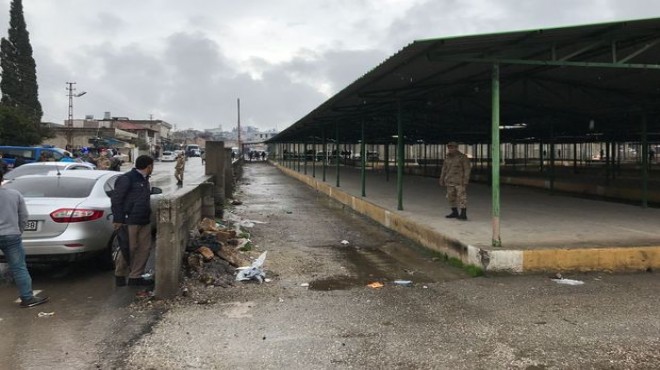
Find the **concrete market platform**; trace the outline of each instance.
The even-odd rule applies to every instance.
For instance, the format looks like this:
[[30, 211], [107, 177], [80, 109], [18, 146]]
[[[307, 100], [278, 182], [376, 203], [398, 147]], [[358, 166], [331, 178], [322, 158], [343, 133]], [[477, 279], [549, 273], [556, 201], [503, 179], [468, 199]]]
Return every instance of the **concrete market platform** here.
[[326, 181], [322, 182], [322, 169], [317, 165], [313, 178], [311, 165], [306, 169], [308, 174], [274, 163], [284, 173], [301, 181], [387, 227], [427, 247], [489, 271], [496, 271], [520, 273], [550, 271], [639, 271], [660, 268], [660, 209], [598, 200], [585, 199], [563, 194], [551, 194], [547, 190], [501, 185], [501, 247], [492, 247], [491, 191], [487, 184], [471, 183], [468, 189], [468, 222], [443, 217], [450, 212], [445, 197], [445, 189], [438, 186], [436, 177], [404, 176], [403, 189], [403, 211], [397, 210], [396, 172], [391, 173], [389, 182], [382, 172], [366, 171], [366, 197], [361, 196], [360, 169], [340, 166], [340, 188], [336, 187], [336, 170], [334, 166], [326, 169]]

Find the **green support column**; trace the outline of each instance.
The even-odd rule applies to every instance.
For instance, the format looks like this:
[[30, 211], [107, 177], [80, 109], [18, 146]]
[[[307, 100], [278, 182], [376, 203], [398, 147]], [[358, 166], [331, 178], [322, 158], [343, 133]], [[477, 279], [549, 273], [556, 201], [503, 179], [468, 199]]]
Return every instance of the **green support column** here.
[[336, 127], [336, 135], [335, 148], [335, 152], [336, 158], [335, 156], [336, 164], [336, 186], [340, 188], [340, 163], [339, 136], [339, 126], [337, 122]]
[[517, 157], [516, 148], [516, 143], [511, 143], [512, 153], [512, 157], [511, 155], [512, 161], [512, 169], [515, 173], [516, 171], [516, 161]]
[[307, 175], [307, 149], [308, 151], [307, 142], [303, 143], [303, 151], [302, 149], [303, 155], [303, 164], [304, 174]]
[[608, 141], [606, 141], [605, 144], [606, 165], [606, 184], [608, 185], [610, 184], [611, 174], [611, 157], [610, 146]]
[[573, 143], [573, 173], [576, 174], [577, 174], [578, 170], [577, 169], [577, 143]]
[[390, 144], [388, 143], [384, 145], [384, 158], [385, 156], [384, 169], [386, 178], [386, 182], [389, 182], [389, 158], [390, 160], [389, 154]]
[[551, 194], [554, 194], [555, 172], [556, 168], [555, 166], [556, 152], [556, 148], [554, 136], [554, 133], [551, 133], [551, 141], [549, 146], [550, 156], [550, 161], [549, 165], [550, 167], [549, 171], [550, 189]]
[[540, 172], [543, 172], [544, 170], [544, 165], [545, 157], [543, 154], [544, 150], [544, 146], [543, 141], [540, 141], [539, 144], [539, 149], [540, 167]]
[[326, 180], [326, 171], [328, 158], [327, 151], [327, 143], [325, 126], [323, 126], [322, 129], [322, 141], [323, 153], [322, 174], [322, 179], [324, 183]]
[[423, 144], [423, 175], [426, 176], [427, 176], [427, 164], [428, 160], [427, 153], [427, 144], [425, 141]]
[[296, 143], [296, 152], [297, 172], [301, 172], [301, 160], [300, 155], [301, 151], [300, 142]]
[[492, 123], [491, 128], [492, 144], [491, 148], [492, 176], [492, 241], [492, 247], [501, 247], [500, 226], [500, 128], [500, 102], [499, 79], [499, 65], [494, 63], [492, 73]]
[[402, 118], [402, 102], [398, 100], [397, 119], [397, 186], [398, 210], [403, 210], [403, 185], [404, 161], [405, 157], [404, 148], [403, 123]]
[[649, 171], [649, 156], [647, 124], [648, 119], [647, 114], [644, 114], [642, 118], [642, 134], [641, 141], [642, 149], [641, 147], [642, 162], [641, 160], [642, 168], [642, 207], [647, 209], [648, 205], [648, 193]]
[[313, 139], [312, 147], [313, 151], [312, 158], [312, 177], [315, 178], [316, 176], [316, 165], [317, 153], [316, 136], [314, 136]]
[[360, 145], [361, 163], [361, 191], [362, 197], [366, 197], [366, 156], [365, 133], [365, 124], [363, 119], [361, 125], [361, 141]]

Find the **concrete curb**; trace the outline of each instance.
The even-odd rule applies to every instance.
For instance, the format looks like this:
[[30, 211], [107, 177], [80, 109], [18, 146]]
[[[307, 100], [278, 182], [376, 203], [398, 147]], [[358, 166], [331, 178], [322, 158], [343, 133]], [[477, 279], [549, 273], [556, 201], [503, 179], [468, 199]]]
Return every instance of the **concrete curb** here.
[[660, 269], [660, 246], [601, 247], [595, 248], [565, 249], [567, 248], [523, 250], [489, 249], [468, 245], [447, 236], [397, 213], [384, 208], [359, 197], [354, 196], [327, 183], [282, 166], [277, 163], [271, 162], [285, 174], [298, 180], [388, 228], [432, 250], [460, 259], [463, 263], [480, 267], [486, 271], [512, 273], [556, 272], [579, 271], [606, 271], [610, 272], [641, 271], [652, 269]]

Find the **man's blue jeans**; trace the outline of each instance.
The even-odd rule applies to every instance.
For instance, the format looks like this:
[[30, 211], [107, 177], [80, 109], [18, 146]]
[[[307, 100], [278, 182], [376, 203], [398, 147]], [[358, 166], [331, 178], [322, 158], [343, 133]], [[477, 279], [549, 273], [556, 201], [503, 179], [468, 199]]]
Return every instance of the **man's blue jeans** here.
[[0, 235], [0, 249], [4, 254], [15, 282], [19, 290], [21, 300], [25, 301], [31, 299], [33, 296], [31, 278], [26, 265], [25, 258], [25, 252], [23, 247], [21, 234], [17, 235]]

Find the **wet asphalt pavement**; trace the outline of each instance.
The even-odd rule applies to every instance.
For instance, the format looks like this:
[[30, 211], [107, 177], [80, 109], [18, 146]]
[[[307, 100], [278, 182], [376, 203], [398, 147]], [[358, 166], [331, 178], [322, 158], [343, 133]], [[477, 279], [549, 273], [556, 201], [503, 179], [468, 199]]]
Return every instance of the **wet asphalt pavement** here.
[[[92, 369], [96, 368], [157, 369], [376, 369], [569, 369], [580, 368], [615, 369], [660, 368], [660, 282], [657, 273], [622, 275], [594, 274], [568, 277], [585, 281], [581, 286], [561, 286], [544, 276], [513, 276], [469, 278], [463, 271], [447, 265], [434, 256], [376, 224], [353, 213], [264, 163], [247, 163], [237, 196], [244, 203], [232, 211], [245, 218], [264, 222], [250, 230], [256, 254], [268, 250], [265, 268], [270, 284], [242, 283], [232, 288], [196, 288], [195, 295], [209, 298], [199, 302], [183, 298], [167, 305], [133, 305], [135, 290], [112, 287], [112, 274], [83, 266], [35, 271], [35, 289], [47, 289], [54, 302], [31, 309], [19, 309], [11, 301], [15, 296], [15, 287], [0, 285], [0, 369]], [[412, 280], [411, 287], [393, 285], [395, 279]], [[372, 282], [382, 282], [385, 287], [375, 289], [365, 286]], [[37, 318], [38, 312], [55, 312], [53, 317]]]
[[[0, 369], [41, 369], [45, 368], [70, 369], [107, 368], [106, 364], [113, 361], [130, 341], [139, 336], [158, 315], [159, 311], [138, 311], [130, 308], [138, 289], [128, 288], [114, 288], [113, 272], [100, 270], [93, 261], [83, 261], [75, 263], [54, 265], [29, 265], [33, 283], [33, 289], [42, 291], [51, 298], [49, 303], [29, 309], [20, 309], [15, 301], [18, 295], [15, 286], [0, 283], [0, 357]], [[172, 176], [174, 164], [157, 162], [153, 174], [153, 185], [162, 187], [165, 193], [170, 193], [178, 189]], [[191, 158], [187, 164], [186, 173], [191, 181], [203, 174], [200, 158]], [[39, 318], [39, 313], [53, 315]], [[124, 166], [122, 170], [129, 170], [131, 166]]]
[[[592, 368], [601, 369], [660, 368], [660, 281], [656, 273], [624, 275], [597, 274], [568, 276], [585, 282], [579, 286], [559, 285], [545, 276], [512, 276], [471, 278], [383, 228], [351, 212], [265, 164], [254, 163], [246, 165], [238, 198], [245, 203], [233, 211], [246, 219], [265, 221], [251, 229], [251, 239], [257, 245], [255, 255], [267, 249], [266, 274], [273, 282], [263, 284], [243, 283], [232, 288], [198, 288], [211, 299], [172, 307], [149, 332], [130, 346], [124, 366], [143, 369], [321, 369], [349, 368], [372, 369], [561, 369]], [[393, 285], [395, 279], [413, 280], [411, 287]], [[366, 283], [383, 282], [384, 288], [368, 288]]]

